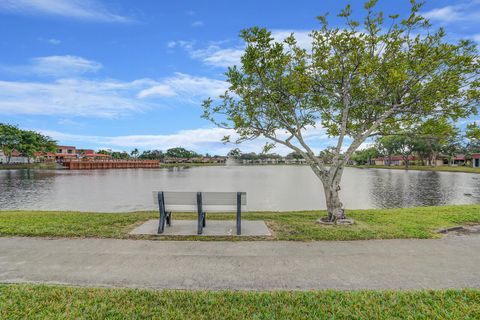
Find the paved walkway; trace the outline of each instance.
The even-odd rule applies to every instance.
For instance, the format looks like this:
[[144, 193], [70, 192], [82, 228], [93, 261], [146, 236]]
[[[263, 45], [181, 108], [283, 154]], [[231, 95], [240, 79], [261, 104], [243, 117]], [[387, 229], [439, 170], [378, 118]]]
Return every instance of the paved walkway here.
[[480, 287], [480, 236], [452, 236], [443, 239], [433, 240], [390, 240], [339, 242], [276, 242], [272, 241], [256, 242], [189, 242], [96, 239], [57, 239], [53, 240], [29, 238], [0, 238], [0, 282], [29, 282], [58, 283], [78, 285], [192, 289], [249, 289], [260, 290], [283, 289], [389, 289], [467, 287]]

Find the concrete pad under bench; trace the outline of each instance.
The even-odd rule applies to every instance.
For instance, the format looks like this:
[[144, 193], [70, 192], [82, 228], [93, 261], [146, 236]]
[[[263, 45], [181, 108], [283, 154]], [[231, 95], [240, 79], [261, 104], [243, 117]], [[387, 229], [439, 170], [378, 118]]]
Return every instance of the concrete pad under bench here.
[[[206, 226], [200, 236], [236, 236], [236, 221], [232, 221], [228, 220], [224, 221], [214, 220], [206, 220]], [[160, 235], [170, 236], [175, 235], [197, 235], [197, 220], [172, 220], [172, 226], [165, 226], [164, 232]], [[241, 236], [271, 236], [271, 233], [264, 221], [255, 220], [254, 221], [242, 220], [242, 232]], [[156, 220], [149, 220], [143, 224], [131, 231], [129, 234], [134, 235], [157, 235], [159, 222], [157, 218]]]

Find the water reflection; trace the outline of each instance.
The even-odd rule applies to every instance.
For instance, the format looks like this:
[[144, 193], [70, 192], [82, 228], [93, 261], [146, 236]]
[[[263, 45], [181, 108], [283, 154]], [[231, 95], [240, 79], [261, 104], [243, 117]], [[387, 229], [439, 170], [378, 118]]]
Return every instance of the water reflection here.
[[[247, 191], [248, 210], [308, 210], [324, 208], [324, 200], [321, 184], [308, 167], [300, 166], [225, 166], [223, 167], [208, 167], [77, 171], [23, 170], [0, 171], [0, 209], [68, 210], [91, 211], [126, 211], [155, 209], [150, 196], [152, 190], [164, 190]], [[480, 176], [474, 174], [460, 173], [346, 168], [343, 178], [341, 196], [346, 208], [381, 208], [472, 203], [480, 203]]]
[[442, 177], [443, 173], [438, 172], [404, 171], [382, 170], [374, 170], [371, 193], [375, 207], [389, 208], [390, 207], [400, 207], [430, 205], [442, 205], [450, 203], [454, 195], [454, 186], [449, 187], [449, 183], [454, 183], [457, 179], [448, 179], [442, 182]]

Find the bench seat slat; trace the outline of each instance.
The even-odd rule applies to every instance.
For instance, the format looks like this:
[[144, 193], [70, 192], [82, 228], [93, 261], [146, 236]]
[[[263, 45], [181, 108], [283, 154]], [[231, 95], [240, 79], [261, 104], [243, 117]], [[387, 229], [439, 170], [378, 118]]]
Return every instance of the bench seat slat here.
[[[227, 205], [236, 206], [237, 200], [237, 192], [202, 192], [202, 199], [203, 205]], [[241, 199], [241, 203], [244, 207], [246, 204], [246, 193], [242, 191]]]

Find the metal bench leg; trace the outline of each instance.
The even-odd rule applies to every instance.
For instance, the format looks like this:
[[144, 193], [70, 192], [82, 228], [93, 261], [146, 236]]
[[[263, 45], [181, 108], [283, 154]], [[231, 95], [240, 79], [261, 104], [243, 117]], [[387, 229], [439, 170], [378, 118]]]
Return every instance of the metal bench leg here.
[[166, 222], [168, 226], [171, 226], [172, 216], [172, 212], [167, 212], [166, 215]]
[[203, 224], [204, 217], [202, 207], [202, 196], [201, 192], [197, 192], [197, 203], [198, 217], [197, 234], [202, 234], [203, 230], [204, 222]]
[[241, 235], [241, 196], [242, 196], [241, 192], [237, 192], [237, 210], [236, 219], [237, 235]]
[[164, 200], [164, 196], [163, 192], [159, 192], [158, 194], [159, 212], [159, 219], [158, 234], [162, 234], [164, 230], [165, 222], [166, 218], [165, 205]]

